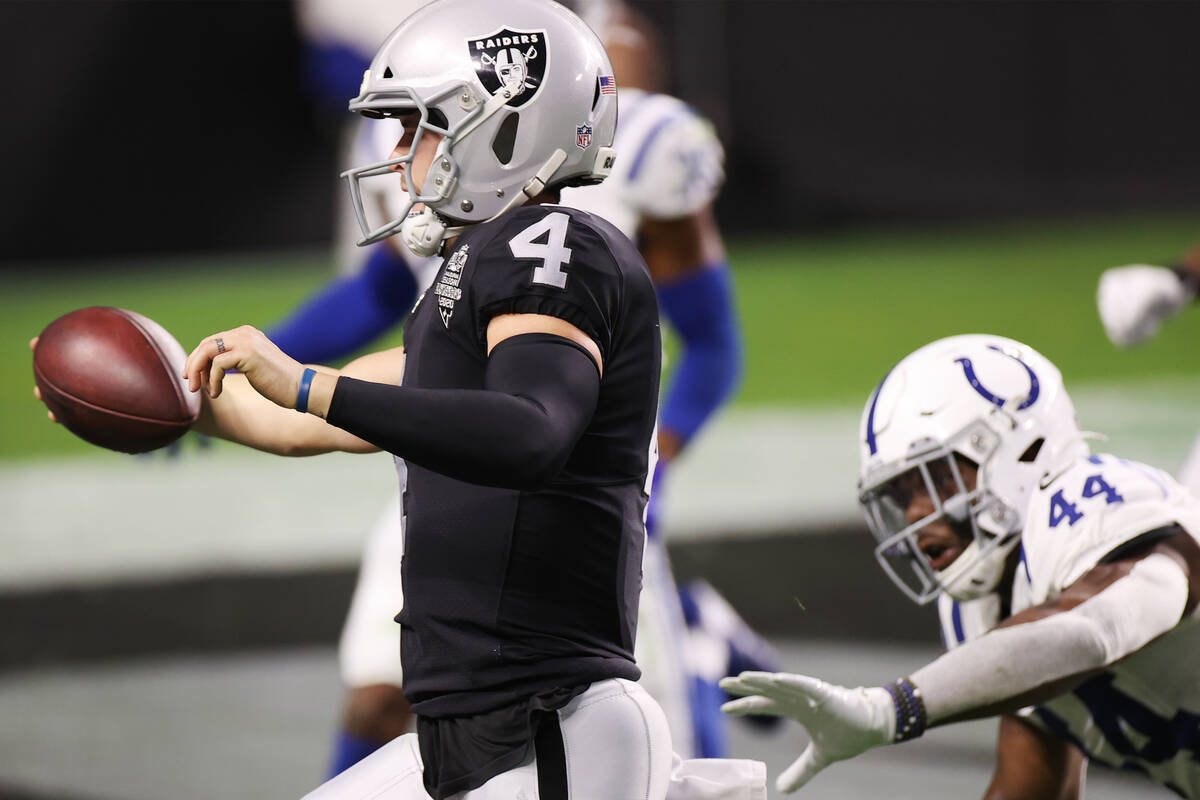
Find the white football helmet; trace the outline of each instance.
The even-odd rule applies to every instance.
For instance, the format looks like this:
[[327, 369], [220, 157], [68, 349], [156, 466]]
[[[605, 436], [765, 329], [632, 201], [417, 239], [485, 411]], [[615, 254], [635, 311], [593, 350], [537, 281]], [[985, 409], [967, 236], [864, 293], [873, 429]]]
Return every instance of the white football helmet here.
[[[575, 14], [551, 0], [436, 0], [408, 17], [383, 43], [366, 73], [359, 93], [349, 108], [372, 118], [419, 112], [419, 122], [409, 154], [345, 171], [364, 246], [401, 231], [407, 245], [419, 255], [433, 255], [444, 240], [465, 226], [492, 219], [550, 188], [598, 183], [611, 172], [617, 111], [611, 64], [597, 37]], [[368, 177], [403, 182], [409, 203], [396, 217], [374, 226], [368, 221], [360, 181]], [[425, 130], [443, 135], [424, 185], [413, 186], [409, 169], [401, 176], [391, 168], [410, 161]]]
[[[867, 402], [860, 426], [860, 461], [859, 501], [879, 543], [874, 553], [887, 574], [915, 603], [926, 604], [943, 591], [960, 600], [976, 599], [994, 590], [1024, 526], [1026, 509], [1037, 484], [1088, 450], [1058, 368], [1029, 346], [1003, 337], [971, 334], [940, 339], [908, 355], [888, 373]], [[918, 532], [943, 517], [969, 542], [957, 557], [938, 572], [917, 545]], [[916, 481], [925, 487], [935, 511], [918, 520], [909, 520], [904, 488]], [[968, 488], [959, 459], [964, 459], [977, 466], [976, 486]]]

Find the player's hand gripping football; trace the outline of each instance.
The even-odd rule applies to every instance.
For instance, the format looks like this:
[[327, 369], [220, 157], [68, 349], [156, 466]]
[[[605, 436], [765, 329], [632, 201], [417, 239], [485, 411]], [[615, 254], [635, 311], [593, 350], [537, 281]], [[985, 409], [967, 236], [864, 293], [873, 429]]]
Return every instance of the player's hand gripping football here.
[[1177, 314], [1192, 298], [1190, 290], [1173, 270], [1164, 267], [1145, 265], [1127, 265], [1106, 270], [1101, 276], [1097, 293], [1097, 303], [1100, 317], [1108, 337], [1116, 345], [1122, 347], [1132, 346], [1155, 335], [1163, 321]]
[[305, 367], [284, 353], [259, 330], [248, 324], [238, 328], [218, 333], [205, 338], [188, 356], [183, 375], [191, 391], [205, 389], [210, 399], [220, 396], [226, 371], [233, 370], [243, 374], [257, 392], [278, 405], [288, 408], [295, 408], [299, 384]]
[[722, 711], [735, 715], [752, 715], [765, 714], [792, 718], [804, 726], [812, 740], [799, 758], [777, 778], [776, 785], [779, 791], [790, 793], [801, 787], [827, 766], [835, 762], [851, 758], [871, 748], [890, 743], [895, 739], [895, 708], [890, 696], [883, 688], [844, 688], [808, 676], [786, 673], [744, 672], [740, 676], [722, 679], [719, 686], [727, 692], [743, 696], [722, 705]]

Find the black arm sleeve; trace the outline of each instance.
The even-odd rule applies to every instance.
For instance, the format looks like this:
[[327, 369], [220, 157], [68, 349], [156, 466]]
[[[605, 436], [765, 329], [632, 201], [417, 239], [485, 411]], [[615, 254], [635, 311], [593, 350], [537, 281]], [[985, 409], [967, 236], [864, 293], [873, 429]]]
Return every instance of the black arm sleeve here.
[[597, 364], [582, 346], [560, 336], [535, 332], [512, 337], [494, 347], [486, 365], [483, 389], [425, 389], [388, 385], [340, 377], [332, 398], [327, 421], [383, 449], [443, 475], [481, 485], [530, 490], [544, 487], [560, 472], [591, 419], [598, 400], [600, 380]]

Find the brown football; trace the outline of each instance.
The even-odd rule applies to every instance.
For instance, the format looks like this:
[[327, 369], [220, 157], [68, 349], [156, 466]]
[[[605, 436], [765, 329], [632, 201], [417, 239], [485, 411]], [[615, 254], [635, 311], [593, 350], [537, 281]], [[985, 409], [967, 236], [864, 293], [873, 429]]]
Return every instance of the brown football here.
[[39, 336], [33, 358], [34, 373], [43, 401], [65, 427], [90, 443], [126, 453], [146, 452], [166, 445], [181, 437], [196, 421], [200, 408], [200, 394], [189, 392], [180, 375], [187, 355], [180, 344], [161, 326], [136, 312], [108, 307], [91, 307], [73, 311], [52, 322]]

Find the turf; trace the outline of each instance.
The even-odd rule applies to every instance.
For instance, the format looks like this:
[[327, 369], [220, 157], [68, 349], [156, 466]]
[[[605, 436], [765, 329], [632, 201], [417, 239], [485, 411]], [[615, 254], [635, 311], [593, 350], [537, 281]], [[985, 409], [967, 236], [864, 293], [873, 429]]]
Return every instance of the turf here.
[[1130, 263], [1166, 263], [1200, 239], [1200, 214], [1182, 218], [1144, 218], [1050, 225], [1025, 224], [938, 233], [876, 233], [740, 245], [734, 252], [748, 355], [747, 375], [739, 400], [744, 403], [823, 404], [863, 400], [891, 365], [916, 347], [941, 336], [972, 332], [996, 333], [1028, 342], [1059, 364], [1069, 385], [1083, 381], [1123, 381], [1200, 372], [1200, 313], [1185, 314], [1168, 322], [1160, 336], [1131, 351], [1117, 351], [1106, 338], [1096, 312], [1095, 293], [1099, 273], [1108, 266]]
[[[961, 332], [991, 332], [1023, 339], [1059, 363], [1069, 382], [1122, 382], [1200, 373], [1200, 314], [1187, 314], [1169, 323], [1161, 336], [1132, 352], [1116, 351], [1104, 337], [1094, 307], [1095, 280], [1105, 266], [1135, 262], [1164, 263], [1200, 238], [1199, 213], [1063, 223], [1015, 223], [934, 231], [883, 231], [731, 241], [730, 258], [735, 267], [748, 356], [746, 374], [736, 402], [746, 405], [836, 405], [862, 402], [886, 369], [905, 353], [934, 338]], [[279, 318], [332, 274], [324, 255], [271, 253], [260, 256], [193, 257], [9, 269], [3, 275], [6, 314], [0, 320], [0, 459], [96, 452], [48, 422], [33, 397], [28, 339], [58, 315], [85, 305], [114, 305], [135, 309], [161, 322], [189, 347], [208, 333], [245, 322], [264, 325]]]

